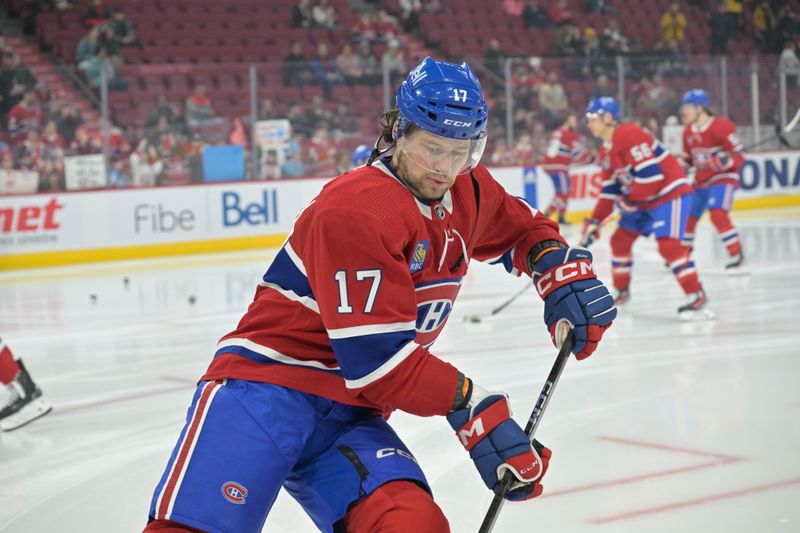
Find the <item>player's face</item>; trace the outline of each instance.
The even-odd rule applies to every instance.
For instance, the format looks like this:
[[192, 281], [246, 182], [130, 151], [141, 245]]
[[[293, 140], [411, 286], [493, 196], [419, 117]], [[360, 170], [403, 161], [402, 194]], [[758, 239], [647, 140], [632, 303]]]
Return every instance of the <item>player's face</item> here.
[[697, 120], [698, 114], [698, 107], [694, 105], [690, 104], [683, 104], [680, 109], [680, 113], [683, 125], [687, 125]]
[[586, 118], [587, 126], [593, 137], [600, 137], [604, 131], [606, 127], [606, 125], [603, 119], [602, 115], [595, 113], [587, 113]]
[[418, 198], [429, 200], [441, 198], [454, 183], [457, 176], [467, 171], [480, 157], [480, 153], [476, 154], [476, 143], [480, 143], [480, 152], [484, 141], [464, 141], [445, 138], [426, 132], [418, 130], [410, 134], [401, 136], [397, 143], [397, 154], [396, 169], [400, 177]]

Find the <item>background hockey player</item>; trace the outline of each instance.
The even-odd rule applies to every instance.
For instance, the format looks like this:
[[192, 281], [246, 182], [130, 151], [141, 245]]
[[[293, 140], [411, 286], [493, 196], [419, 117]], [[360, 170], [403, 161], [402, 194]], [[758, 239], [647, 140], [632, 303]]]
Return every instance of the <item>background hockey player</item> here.
[[366, 164], [370, 157], [372, 151], [371, 147], [365, 144], [361, 144], [355, 148], [351, 156], [351, 169]]
[[0, 430], [11, 431], [31, 422], [50, 412], [51, 407], [42, 397], [42, 392], [32, 379], [21, 360], [14, 359], [12, 352], [0, 337], [0, 383], [6, 386], [8, 394], [5, 404], [0, 411]]
[[744, 261], [739, 235], [731, 220], [730, 215], [734, 194], [739, 185], [739, 172], [745, 161], [734, 123], [727, 118], [714, 116], [709, 107], [709, 96], [705, 90], [693, 89], [684, 93], [680, 113], [685, 126], [683, 134], [683, 151], [687, 164], [695, 169], [694, 194], [683, 242], [691, 248], [697, 223], [705, 210], [709, 210], [709, 216], [730, 256], [726, 269], [731, 272], [740, 269]]
[[706, 298], [687, 248], [681, 242], [692, 198], [692, 189], [678, 160], [652, 135], [637, 125], [630, 123], [619, 123], [619, 109], [615, 100], [609, 96], [590, 100], [586, 113], [588, 127], [592, 135], [604, 141], [598, 159], [603, 175], [602, 189], [590, 219], [585, 224], [581, 244], [587, 247], [596, 237], [601, 223], [617, 208], [620, 214], [619, 225], [610, 238], [613, 284], [617, 291], [615, 301], [618, 306], [630, 299], [630, 285], [633, 265], [632, 248], [637, 237], [653, 235], [657, 241], [659, 253], [668, 263], [687, 297], [687, 303], [677, 310], [683, 318], [691, 318], [697, 315], [707, 315]]
[[548, 138], [545, 156], [540, 160], [539, 165], [550, 177], [554, 186], [554, 196], [545, 212], [546, 216], [551, 217], [554, 213], [557, 215], [559, 224], [566, 224], [565, 214], [571, 190], [569, 174], [569, 169], [571, 165], [585, 162], [587, 154], [582, 145], [577, 130], [577, 116], [571, 112], [562, 125], [553, 131]]
[[147, 531], [201, 531], [259, 532], [282, 486], [298, 501], [320, 530], [358, 532], [404, 531], [447, 532], [449, 527], [414, 456], [386, 422], [390, 412], [397, 409], [421, 416], [445, 415], [490, 490], [507, 470], [517, 479], [507, 498], [520, 501], [540, 495], [551, 452], [537, 442], [533, 447], [510, 414], [508, 400], [503, 393], [489, 392], [429, 350], [444, 326], [471, 259], [501, 264], [511, 273], [531, 275], [544, 302], [546, 324], [556, 345], [560, 339], [559, 324], [574, 327], [576, 341], [573, 351], [580, 360], [591, 354], [616, 315], [611, 296], [594, 274], [589, 251], [568, 248], [553, 222], [506, 193], [479, 162], [486, 142], [487, 107], [478, 81], [469, 67], [424, 59], [398, 88], [395, 108], [382, 116], [382, 139], [390, 145], [382, 154], [376, 147], [368, 163], [331, 181], [297, 218], [294, 229], [265, 274], [250, 307], [235, 330], [220, 341], [214, 359], [199, 384], [183, 430], [153, 497]]

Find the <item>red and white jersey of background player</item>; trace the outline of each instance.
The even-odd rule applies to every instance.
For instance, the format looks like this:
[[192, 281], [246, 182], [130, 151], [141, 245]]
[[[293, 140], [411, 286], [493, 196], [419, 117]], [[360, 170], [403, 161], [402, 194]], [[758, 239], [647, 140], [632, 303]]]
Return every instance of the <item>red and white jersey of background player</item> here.
[[646, 130], [632, 123], [623, 123], [616, 128], [610, 142], [604, 144], [598, 153], [598, 160], [602, 168], [603, 182], [597, 205], [592, 216], [601, 220], [613, 212], [613, 203], [622, 197], [630, 204], [642, 209], [649, 209], [682, 195], [693, 191], [676, 157], [669, 152], [658, 139]]
[[[728, 118], [712, 116], [705, 124], [699, 127], [693, 123], [686, 126], [683, 133], [683, 150], [687, 163], [696, 168], [695, 187], [701, 188], [721, 184], [732, 184], [738, 186], [739, 182], [739, 172], [744, 162], [742, 146], [736, 133], [736, 127]], [[728, 168], [718, 171], [709, 167], [709, 159], [716, 154], [730, 161]]]
[[314, 201], [299, 214], [292, 233], [262, 278], [254, 299], [235, 331], [222, 338], [204, 380], [231, 378], [273, 383], [349, 404], [373, 408], [383, 412], [399, 409], [423, 416], [449, 413], [455, 393], [457, 370], [428, 351], [448, 319], [471, 258], [504, 266], [509, 272], [530, 274], [525, 256], [537, 242], [552, 239], [564, 242], [555, 223], [529, 207], [525, 202], [506, 193], [482, 165], [472, 173], [458, 176], [452, 188], [438, 201], [418, 201], [393, 172], [385, 159], [353, 170], [328, 183]]
[[568, 171], [570, 165], [580, 163], [585, 161], [587, 155], [581, 142], [580, 137], [576, 132], [562, 126], [553, 131], [548, 138], [545, 156], [540, 159], [540, 167], [547, 172], [564, 172]]

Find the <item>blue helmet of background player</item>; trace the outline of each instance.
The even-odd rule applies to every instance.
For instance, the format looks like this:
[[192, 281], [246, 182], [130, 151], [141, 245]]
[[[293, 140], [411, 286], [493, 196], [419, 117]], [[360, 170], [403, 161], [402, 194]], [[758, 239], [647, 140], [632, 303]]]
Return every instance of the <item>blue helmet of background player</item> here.
[[599, 97], [591, 100], [587, 106], [586, 111], [586, 115], [603, 115], [608, 112], [615, 120], [619, 120], [619, 107], [615, 99], [611, 97]]
[[[434, 172], [451, 175], [466, 172], [477, 165], [485, 147], [487, 129], [488, 107], [483, 95], [480, 83], [467, 63], [457, 64], [438, 61], [426, 56], [409, 74], [399, 87], [396, 96], [398, 115], [392, 134], [398, 148], [418, 164]], [[466, 158], [456, 157], [444, 168], [427, 168], [435, 160], [440, 164], [442, 159], [432, 154], [421, 153], [422, 148], [398, 142], [409, 130], [412, 125], [430, 134], [449, 140], [450, 146], [463, 144], [463, 148], [453, 152], [466, 153]]]
[[357, 167], [366, 164], [370, 157], [372, 151], [371, 147], [365, 144], [360, 144], [362, 145], [357, 146], [353, 152], [351, 157], [351, 161], [352, 167]]
[[698, 106], [708, 109], [710, 104], [709, 103], [709, 98], [708, 94], [705, 90], [699, 89], [692, 89], [684, 93], [682, 100], [682, 104], [686, 104]]

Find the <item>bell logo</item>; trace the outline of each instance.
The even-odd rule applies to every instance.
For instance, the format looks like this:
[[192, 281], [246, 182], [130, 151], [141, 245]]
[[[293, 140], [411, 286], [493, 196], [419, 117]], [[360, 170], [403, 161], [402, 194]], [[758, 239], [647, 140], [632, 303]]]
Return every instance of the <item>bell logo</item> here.
[[0, 208], [0, 233], [6, 233], [17, 232], [21, 233], [45, 230], [56, 230], [61, 226], [56, 219], [57, 212], [63, 208], [63, 204], [59, 204], [57, 198], [52, 198], [44, 206], [32, 205], [21, 206], [17, 208], [11, 207], [6, 207]]

